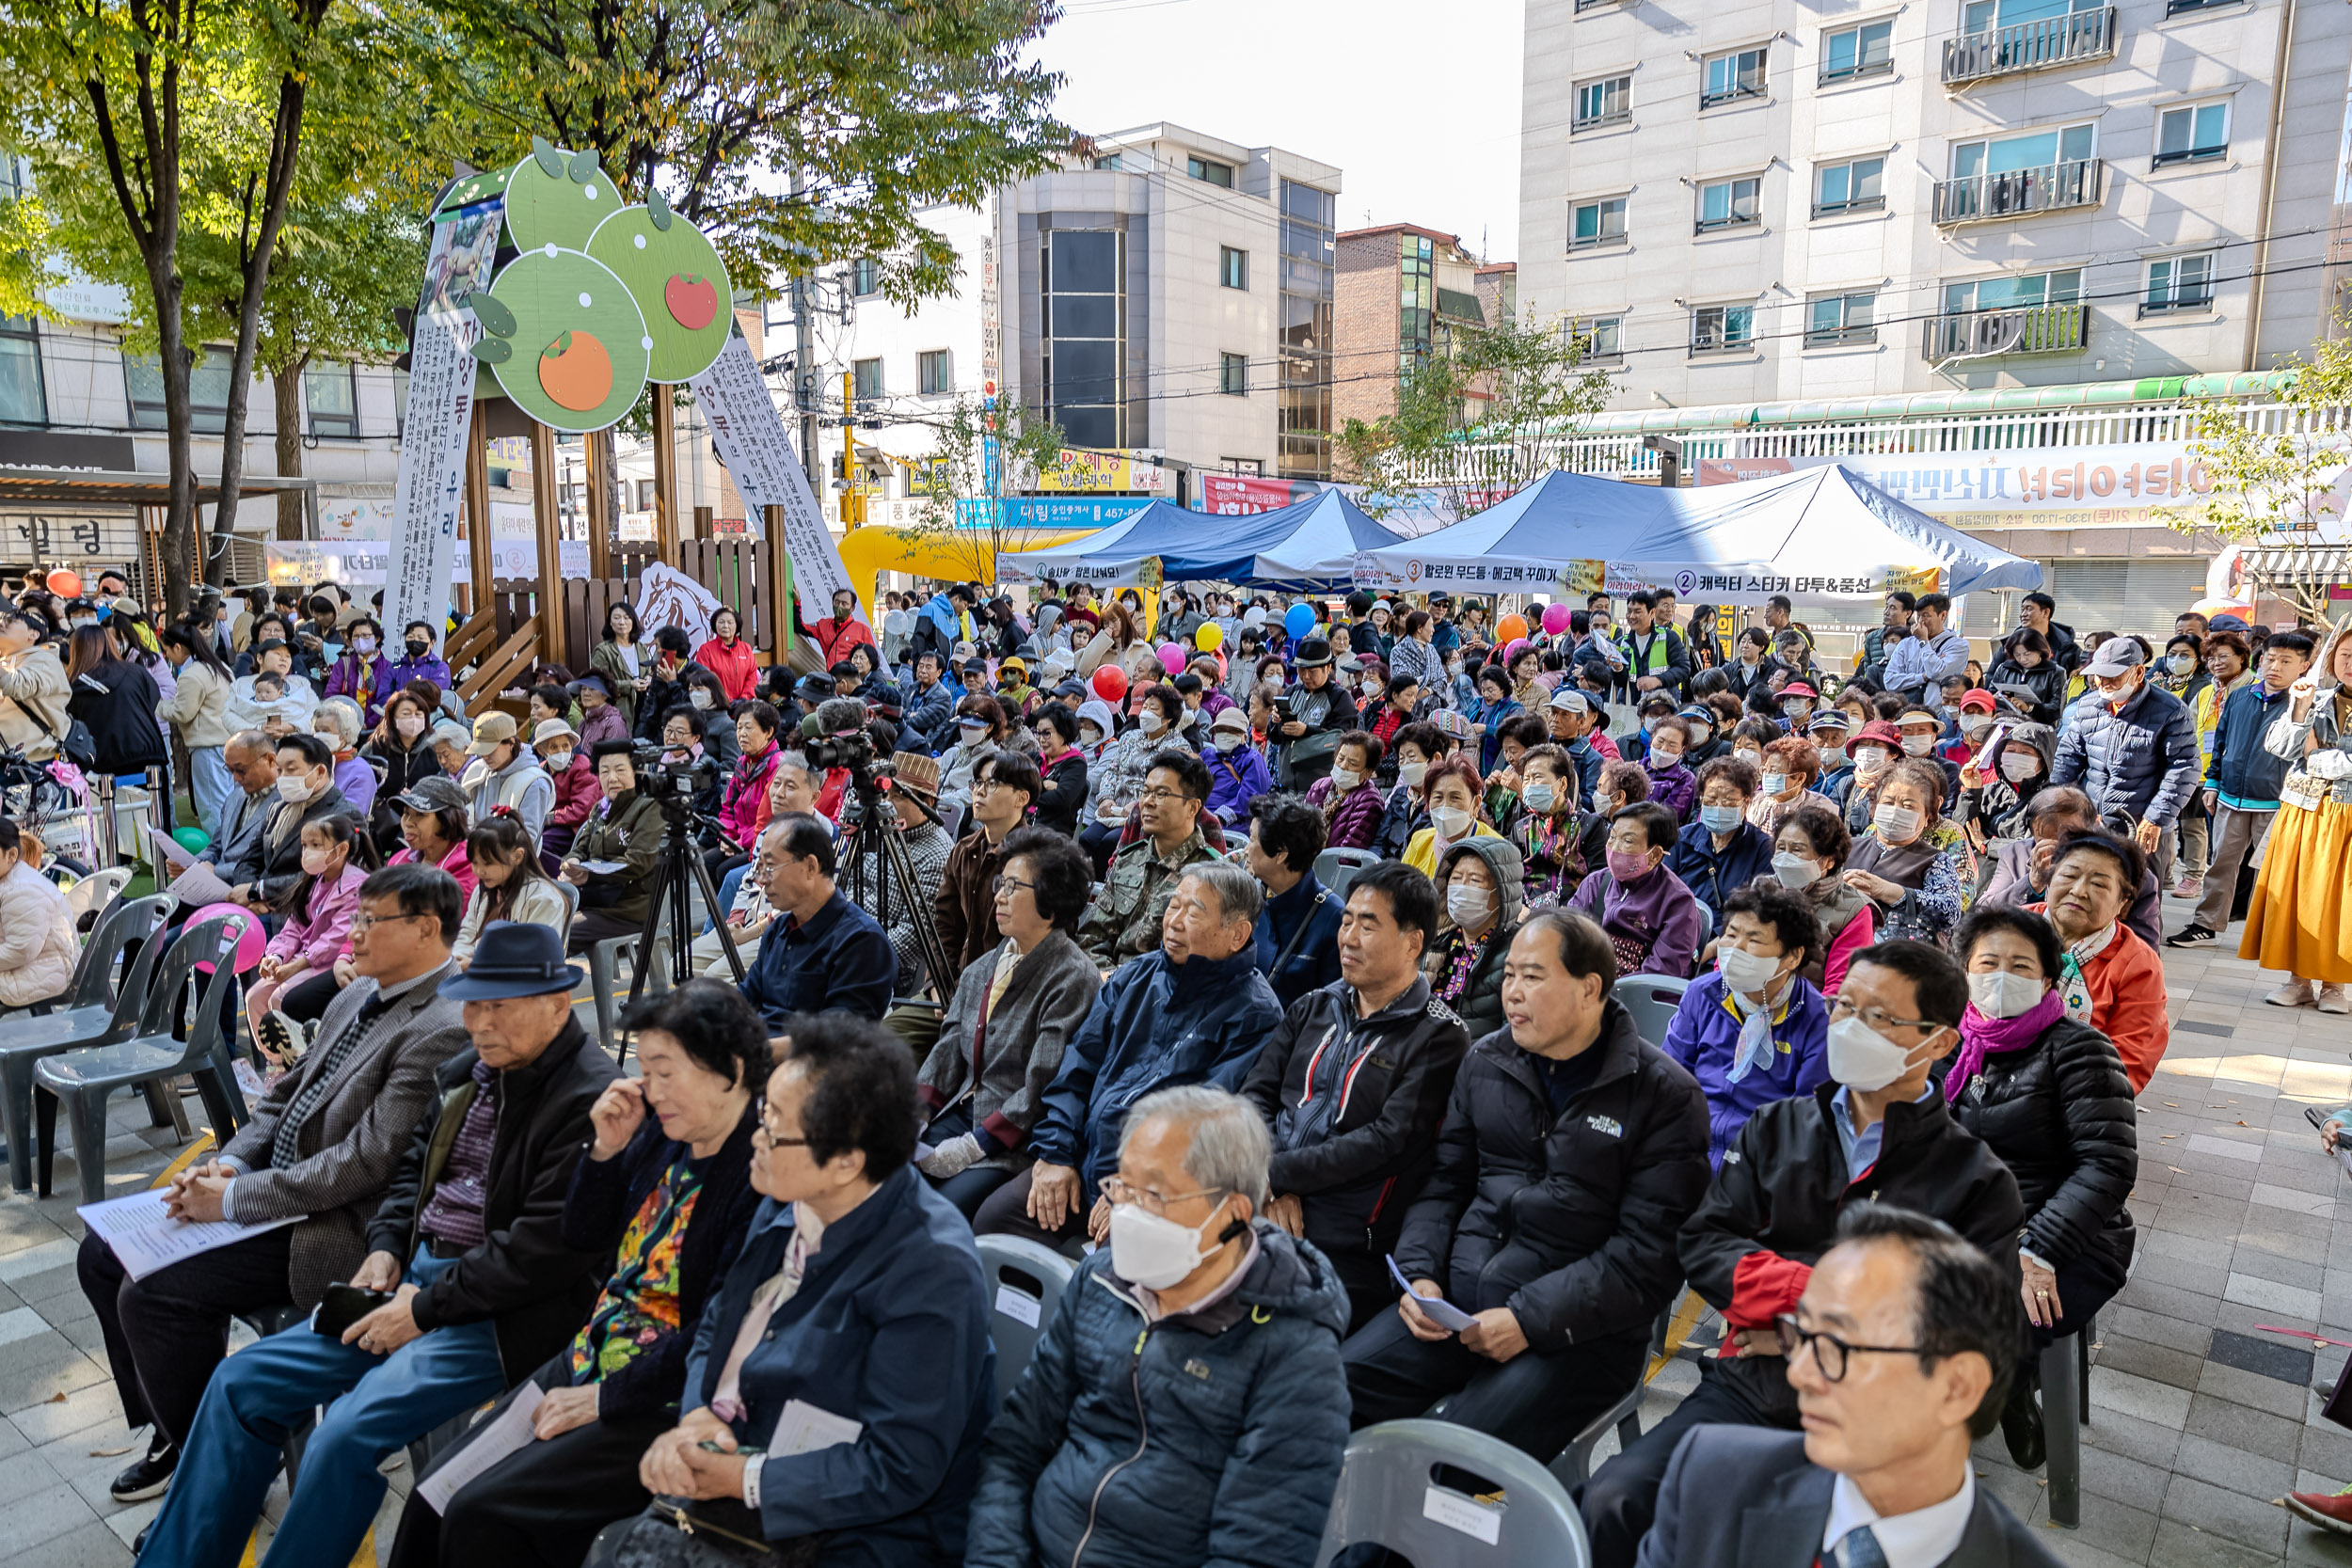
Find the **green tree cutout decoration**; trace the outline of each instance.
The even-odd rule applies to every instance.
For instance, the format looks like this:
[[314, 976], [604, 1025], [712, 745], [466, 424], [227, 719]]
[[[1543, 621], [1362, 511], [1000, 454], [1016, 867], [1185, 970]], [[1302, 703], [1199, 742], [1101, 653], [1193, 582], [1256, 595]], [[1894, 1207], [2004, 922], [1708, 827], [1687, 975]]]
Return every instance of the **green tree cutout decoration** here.
[[[731, 325], [731, 291], [719, 254], [706, 236], [653, 195], [645, 205], [624, 207], [591, 152], [567, 153], [534, 136], [532, 155], [503, 175], [506, 226], [520, 253], [485, 293], [467, 297], [484, 331], [472, 353], [493, 372], [501, 389], [535, 420], [569, 434], [603, 430], [626, 417], [649, 381], [676, 384], [705, 372], [723, 350]], [[478, 176], [460, 184], [469, 204], [494, 193], [496, 178]]]

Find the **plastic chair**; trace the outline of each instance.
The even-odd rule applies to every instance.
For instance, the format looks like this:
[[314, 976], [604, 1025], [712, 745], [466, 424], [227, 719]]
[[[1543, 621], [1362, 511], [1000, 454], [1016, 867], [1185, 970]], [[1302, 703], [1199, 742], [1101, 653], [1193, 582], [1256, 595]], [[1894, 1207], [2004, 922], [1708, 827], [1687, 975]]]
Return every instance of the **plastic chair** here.
[[[137, 1023], [149, 978], [165, 945], [158, 938], [177, 901], [166, 894], [112, 905], [84, 947], [71, 989], [60, 1006], [41, 1016], [14, 1016], [0, 1021], [0, 1121], [5, 1123], [12, 1187], [20, 1193], [30, 1190], [33, 1180], [33, 1070], [41, 1059], [78, 1048], [110, 1045], [129, 1038]], [[113, 984], [125, 949], [135, 942], [139, 948], [118, 992]]]
[[[594, 942], [587, 950], [592, 988], [600, 1041], [608, 1053], [621, 1059], [614, 1044], [618, 1012], [617, 983], [618, 959], [625, 955], [629, 958], [633, 974], [640, 959], [636, 950], [641, 934], [632, 933]], [[659, 994], [672, 989], [668, 975], [669, 940], [666, 931], [657, 933], [651, 956], [644, 960], [653, 966], [647, 975], [647, 994]]]
[[2088, 1355], [2093, 1324], [2087, 1320], [2080, 1329], [2054, 1340], [2039, 1356], [2045, 1447], [2045, 1477], [2051, 1518], [2058, 1526], [2072, 1529], [2080, 1526], [2082, 1456], [2080, 1428], [2088, 1418]]
[[1341, 847], [1325, 849], [1315, 858], [1312, 869], [1317, 879], [1336, 895], [1343, 898], [1348, 886], [1361, 870], [1380, 863], [1382, 857], [1375, 849]]
[[1076, 1270], [1068, 1259], [1038, 1243], [1003, 1235], [984, 1235], [976, 1239], [992, 1303], [991, 1332], [997, 1357], [995, 1384], [999, 1404], [1019, 1380], [1032, 1357], [1036, 1344]]
[[1643, 1038], [1654, 1045], [1662, 1042], [1673, 1018], [1690, 983], [1688, 979], [1646, 974], [1621, 976], [1613, 987], [1612, 995], [1631, 1013]]
[[[185, 1075], [193, 1076], [220, 1143], [247, 1119], [221, 1023], [222, 1006], [236, 982], [231, 961], [237, 942], [231, 916], [221, 916], [184, 929], [156, 966], [154, 982], [146, 988], [136, 1033], [127, 1039], [49, 1056], [36, 1063], [33, 1083], [55, 1098], [38, 1101], [38, 1192], [50, 1196], [58, 1102], [66, 1107], [84, 1202], [92, 1203], [104, 1199], [105, 1102], [114, 1090]], [[213, 961], [214, 973], [204, 984], [184, 1043], [170, 1034], [175, 1010], [199, 961]]]
[[1582, 1485], [1589, 1478], [1592, 1453], [1603, 1436], [1613, 1428], [1618, 1433], [1620, 1453], [1642, 1435], [1640, 1413], [1647, 1387], [1646, 1382], [1635, 1384], [1616, 1403], [1595, 1418], [1553, 1461], [1549, 1470], [1564, 1486], [1571, 1488]]
[[64, 892], [65, 902], [78, 924], [94, 911], [107, 910], [130, 881], [133, 873], [129, 867], [113, 867], [92, 873], [77, 881]]
[[[1426, 1568], [1591, 1568], [1590, 1548], [1578, 1512], [1558, 1480], [1523, 1451], [1490, 1435], [1439, 1421], [1413, 1419], [1381, 1423], [1358, 1433], [1348, 1443], [1337, 1489], [1315, 1560], [1315, 1568], [1327, 1568], [1343, 1549], [1358, 1543], [1376, 1543]], [[1499, 1501], [1483, 1501], [1438, 1476], [1441, 1465], [1496, 1483], [1502, 1495]]]
[[553, 885], [567, 904], [564, 925], [559, 935], [567, 941], [570, 928], [576, 923], [580, 910], [581, 890], [578, 885], [558, 879], [553, 880]]

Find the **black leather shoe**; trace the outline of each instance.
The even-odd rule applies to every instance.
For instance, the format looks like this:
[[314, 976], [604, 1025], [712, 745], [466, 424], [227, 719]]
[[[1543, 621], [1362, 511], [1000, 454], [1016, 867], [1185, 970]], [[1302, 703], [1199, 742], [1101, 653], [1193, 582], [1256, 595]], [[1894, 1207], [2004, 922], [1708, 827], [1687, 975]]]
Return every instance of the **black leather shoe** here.
[[176, 1467], [178, 1455], [175, 1446], [165, 1443], [151, 1448], [147, 1453], [118, 1475], [110, 1486], [110, 1496], [118, 1502], [127, 1504], [145, 1500], [160, 1496], [166, 1489]]
[[2013, 1383], [2001, 1416], [2001, 1428], [2010, 1454], [2019, 1468], [2030, 1471], [2042, 1467], [2046, 1458], [2044, 1428], [2032, 1380], [2021, 1374]]

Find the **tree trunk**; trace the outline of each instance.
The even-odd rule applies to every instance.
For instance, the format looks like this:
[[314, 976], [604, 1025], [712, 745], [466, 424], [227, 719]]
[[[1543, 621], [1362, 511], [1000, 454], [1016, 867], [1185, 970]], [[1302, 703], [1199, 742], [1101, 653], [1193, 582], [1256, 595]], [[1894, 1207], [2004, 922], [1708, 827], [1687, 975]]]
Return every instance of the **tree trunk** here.
[[[303, 373], [310, 355], [304, 351], [289, 365], [272, 370], [276, 423], [276, 469], [278, 476], [287, 478], [301, 477], [304, 471], [301, 428]], [[277, 498], [278, 523], [277, 537], [286, 542], [304, 539], [304, 510], [299, 491], [281, 491]]]

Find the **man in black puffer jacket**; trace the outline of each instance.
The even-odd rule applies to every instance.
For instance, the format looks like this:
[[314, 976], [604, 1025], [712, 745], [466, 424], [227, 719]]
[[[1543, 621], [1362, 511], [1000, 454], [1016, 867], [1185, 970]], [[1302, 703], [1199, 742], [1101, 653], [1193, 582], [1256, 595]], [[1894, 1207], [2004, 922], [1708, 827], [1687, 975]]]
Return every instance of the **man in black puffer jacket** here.
[[1351, 883], [1337, 942], [1343, 978], [1300, 996], [1261, 1051], [1241, 1091], [1272, 1126], [1270, 1221], [1320, 1248], [1348, 1290], [1352, 1331], [1394, 1306], [1398, 1294], [1386, 1272], [1407, 1209], [1427, 1178], [1455, 1073], [1470, 1041], [1462, 1022], [1417, 973], [1418, 960], [1435, 934], [1438, 904], [1434, 885], [1417, 869], [1391, 860], [1366, 870]]
[[1406, 1217], [1394, 1259], [1416, 1297], [1438, 1296], [1475, 1320], [1455, 1334], [1407, 1299], [1352, 1336], [1343, 1348], [1356, 1427], [1420, 1414], [1450, 1393], [1447, 1420], [1493, 1434], [1549, 1463], [1581, 1428], [1639, 1384], [1654, 1320], [1679, 1289], [1675, 1236], [1707, 1187], [1708, 1127], [1705, 1099], [1692, 1076], [1643, 1039], [1629, 1013], [1608, 993], [1618, 971], [1609, 937], [1584, 914], [1551, 909], [1530, 917], [1512, 942], [1503, 996], [1507, 1026], [1478, 1041], [1457, 1073], [1430, 1179]]
[[2050, 781], [2058, 784], [2082, 784], [2108, 826], [2136, 840], [2162, 885], [2169, 885], [2173, 851], [2170, 829], [2198, 788], [2201, 756], [2194, 718], [2185, 703], [2147, 681], [2144, 652], [2136, 641], [2119, 636], [2102, 644], [2084, 672], [2094, 687], [2074, 704], [2061, 730]]
[[1679, 1240], [1679, 1263], [1694, 1291], [1723, 1313], [1729, 1327], [1724, 1358], [1702, 1362], [1700, 1385], [1676, 1410], [1601, 1468], [1579, 1494], [1597, 1568], [1630, 1568], [1655, 1512], [1659, 1485], [1678, 1441], [1694, 1425], [1712, 1422], [1798, 1428], [1800, 1415], [1772, 1325], [1777, 1315], [1793, 1311], [1817, 1260], [1834, 1243], [1840, 1214], [1865, 1200], [1916, 1211], [1948, 1223], [2016, 1279], [2018, 1234], [2026, 1216], [2016, 1180], [1996, 1154], [1954, 1121], [1930, 1074], [1934, 1063], [1954, 1050], [1969, 994], [1965, 978], [1947, 953], [1918, 942], [1893, 941], [1864, 949], [1853, 959], [1833, 1007], [1828, 1060], [1834, 1079], [1811, 1095], [1765, 1105], [1741, 1130]]

